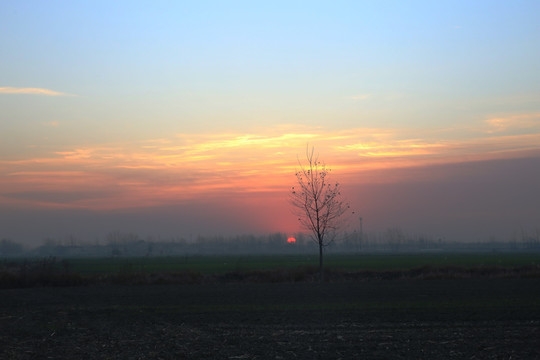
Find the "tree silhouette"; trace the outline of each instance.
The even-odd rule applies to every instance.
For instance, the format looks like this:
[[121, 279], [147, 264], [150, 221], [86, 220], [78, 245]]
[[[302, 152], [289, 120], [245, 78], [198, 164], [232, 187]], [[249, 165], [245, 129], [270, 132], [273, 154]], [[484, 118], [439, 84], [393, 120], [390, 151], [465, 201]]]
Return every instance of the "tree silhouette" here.
[[299, 221], [304, 228], [309, 231], [312, 239], [318, 244], [319, 252], [319, 272], [321, 281], [324, 281], [323, 254], [324, 248], [333, 242], [337, 236], [337, 232], [341, 224], [341, 217], [346, 212], [349, 207], [342, 199], [340, 189], [342, 188], [338, 182], [330, 183], [328, 177], [330, 170], [318, 158], [314, 153], [314, 148], [306, 148], [306, 158], [307, 162], [304, 166], [299, 158], [298, 162], [300, 168], [296, 173], [297, 182], [298, 186], [293, 186], [291, 190], [291, 202]]

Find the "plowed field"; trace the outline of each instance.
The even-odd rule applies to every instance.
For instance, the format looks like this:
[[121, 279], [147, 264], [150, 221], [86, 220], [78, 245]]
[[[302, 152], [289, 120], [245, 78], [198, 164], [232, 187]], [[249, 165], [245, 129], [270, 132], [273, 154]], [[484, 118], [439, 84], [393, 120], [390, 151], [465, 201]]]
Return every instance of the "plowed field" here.
[[5, 359], [334, 359], [511, 359], [540, 359], [540, 279], [488, 279], [395, 280], [317, 283], [213, 283], [186, 285], [97, 285], [77, 287], [10, 289], [0, 290], [0, 358]]

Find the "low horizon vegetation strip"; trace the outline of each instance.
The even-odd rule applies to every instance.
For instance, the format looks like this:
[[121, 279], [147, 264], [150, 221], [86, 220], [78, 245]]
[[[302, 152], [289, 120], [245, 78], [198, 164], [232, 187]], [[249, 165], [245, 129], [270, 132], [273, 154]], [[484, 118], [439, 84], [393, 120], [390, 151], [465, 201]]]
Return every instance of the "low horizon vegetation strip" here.
[[[190, 284], [220, 282], [230, 283], [259, 282], [263, 283], [286, 282], [314, 282], [317, 278], [317, 271], [314, 260], [307, 256], [281, 256], [227, 257], [223, 256], [209, 257], [143, 258], [120, 259], [116, 258], [82, 259], [63, 259], [49, 258], [29, 260], [13, 260], [0, 262], [0, 288], [47, 286], [75, 286], [93, 284], [163, 284], [167, 283]], [[485, 277], [500, 277], [523, 278], [540, 277], [540, 263], [539, 254], [449, 254], [445, 256], [423, 255], [344, 255], [331, 257], [328, 262], [328, 281], [351, 281], [417, 279], [451, 279]]]
[[[136, 272], [140, 273], [193, 271], [205, 274], [220, 274], [233, 271], [284, 269], [316, 265], [317, 256], [309, 254], [304, 255], [296, 254], [289, 255], [203, 255], [140, 257], [91, 257], [63, 258], [49, 257], [39, 258], [3, 259], [4, 264], [13, 263], [49, 262], [54, 266], [67, 272], [89, 275], [104, 274], [119, 272]], [[506, 267], [536, 265], [540, 265], [540, 253], [510, 253], [446, 253], [430, 254], [408, 253], [400, 254], [396, 253], [384, 254], [328, 254], [327, 264], [330, 268], [348, 271], [408, 269], [425, 266], [493, 266]]]

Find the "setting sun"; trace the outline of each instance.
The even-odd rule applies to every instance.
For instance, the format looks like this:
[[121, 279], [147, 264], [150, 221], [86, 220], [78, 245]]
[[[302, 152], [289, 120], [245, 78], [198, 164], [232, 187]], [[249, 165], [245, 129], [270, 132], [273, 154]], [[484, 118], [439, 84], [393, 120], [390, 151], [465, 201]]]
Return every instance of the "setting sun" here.
[[288, 237], [287, 242], [290, 243], [295, 243], [296, 241], [297, 240], [293, 237]]

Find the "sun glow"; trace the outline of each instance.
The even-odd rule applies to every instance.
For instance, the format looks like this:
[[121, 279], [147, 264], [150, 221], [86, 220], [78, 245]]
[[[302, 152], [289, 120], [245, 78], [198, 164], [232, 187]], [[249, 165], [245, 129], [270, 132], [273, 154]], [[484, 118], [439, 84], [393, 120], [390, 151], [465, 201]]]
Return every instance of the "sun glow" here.
[[293, 237], [288, 237], [287, 239], [287, 243], [294, 244], [292, 243], [296, 243], [296, 239]]

